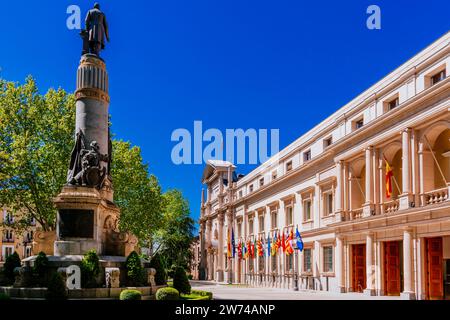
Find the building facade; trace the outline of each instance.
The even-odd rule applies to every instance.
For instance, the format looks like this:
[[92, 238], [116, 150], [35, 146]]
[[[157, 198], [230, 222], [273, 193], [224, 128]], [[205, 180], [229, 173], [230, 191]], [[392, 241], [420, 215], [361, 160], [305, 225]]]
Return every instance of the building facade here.
[[36, 221], [32, 220], [30, 224], [28, 229], [20, 232], [11, 227], [13, 226], [15, 218], [7, 208], [2, 208], [0, 216], [0, 232], [1, 236], [0, 241], [0, 266], [4, 263], [7, 257], [15, 252], [17, 252], [20, 258], [23, 259], [29, 257], [33, 255], [33, 240], [36, 230]]
[[[450, 80], [448, 76], [450, 65], [450, 33], [447, 33], [305, 134], [244, 177], [236, 178], [236, 166], [226, 161], [210, 160], [205, 167], [202, 180], [206, 188], [202, 190], [200, 228], [200, 275], [205, 279], [270, 287], [299, 288], [340, 292], [358, 292], [369, 295], [399, 295], [407, 299], [442, 299], [450, 296], [450, 131]], [[262, 239], [267, 247], [267, 237], [298, 229], [302, 237], [304, 248], [289, 256], [284, 254], [258, 256], [253, 259], [227, 256], [227, 240], [231, 232], [235, 238], [235, 244], [253, 239]], [[392, 188], [390, 196], [386, 190], [388, 179]]]

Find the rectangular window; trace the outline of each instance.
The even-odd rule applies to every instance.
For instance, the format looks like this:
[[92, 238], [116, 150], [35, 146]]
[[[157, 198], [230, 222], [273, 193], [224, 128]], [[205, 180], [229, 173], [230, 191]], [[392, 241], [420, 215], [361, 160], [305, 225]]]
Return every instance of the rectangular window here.
[[431, 85], [434, 85], [438, 83], [446, 78], [446, 71], [445, 69], [432, 76], [431, 77]]
[[304, 217], [304, 221], [308, 221], [311, 220], [311, 203], [312, 203], [310, 199], [303, 201]]
[[260, 232], [263, 232], [264, 230], [264, 215], [260, 215], [259, 218], [259, 226]]
[[253, 185], [252, 183], [249, 187], [249, 192], [253, 192]]
[[292, 168], [292, 161], [290, 161], [286, 163], [286, 172], [290, 171]]
[[249, 233], [250, 235], [253, 234], [254, 231], [253, 226], [253, 219], [250, 219], [249, 222]]
[[333, 247], [331, 246], [327, 246], [323, 247], [323, 272], [333, 272]]
[[308, 248], [303, 250], [303, 272], [311, 273], [312, 271], [312, 249]]
[[239, 192], [239, 198], [242, 198], [243, 194], [243, 192], [241, 189]]
[[264, 184], [264, 178], [260, 178], [259, 183], [259, 184], [261, 188]]
[[324, 148], [326, 148], [332, 145], [333, 142], [332, 137], [330, 137], [325, 139], [324, 140], [323, 142]]
[[311, 152], [309, 149], [307, 152], [306, 150], [303, 154], [303, 158], [304, 162], [306, 162], [310, 160], [311, 160]]
[[399, 99], [397, 96], [396, 98], [392, 100], [387, 103], [388, 107], [388, 110], [391, 110], [395, 108], [399, 105]]
[[254, 272], [254, 260], [255, 259], [251, 258], [249, 260], [249, 268], [250, 272]]
[[333, 196], [332, 192], [326, 192], [328, 193], [324, 193], [324, 210], [323, 215], [326, 216], [333, 214]]
[[237, 234], [238, 238], [242, 237], [242, 223], [238, 223], [238, 230]]
[[286, 256], [286, 272], [293, 272], [294, 268], [293, 262], [294, 260], [294, 255], [292, 254]]
[[278, 179], [277, 178], [277, 171], [273, 171], [272, 174], [272, 180]]
[[271, 228], [274, 229], [277, 227], [277, 213], [276, 211], [272, 211], [271, 214]]
[[293, 223], [293, 210], [292, 206], [290, 206], [286, 208], [286, 225], [292, 225]]
[[354, 122], [354, 129], [356, 130], [362, 128], [364, 124], [363, 118], [361, 118], [355, 121]]
[[271, 256], [271, 266], [272, 272], [276, 272], [277, 270], [277, 256]]
[[265, 261], [264, 257], [258, 257], [258, 265], [259, 263], [258, 268], [259, 272], [264, 273], [265, 273]]

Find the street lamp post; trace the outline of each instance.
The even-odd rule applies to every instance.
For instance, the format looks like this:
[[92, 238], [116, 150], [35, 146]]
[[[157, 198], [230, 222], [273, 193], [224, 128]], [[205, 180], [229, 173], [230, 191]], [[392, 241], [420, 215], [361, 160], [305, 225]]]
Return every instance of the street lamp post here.
[[299, 290], [298, 281], [298, 254], [299, 248], [296, 246], [295, 245], [294, 252], [295, 258], [294, 265], [295, 269], [294, 276], [294, 291], [298, 291]]

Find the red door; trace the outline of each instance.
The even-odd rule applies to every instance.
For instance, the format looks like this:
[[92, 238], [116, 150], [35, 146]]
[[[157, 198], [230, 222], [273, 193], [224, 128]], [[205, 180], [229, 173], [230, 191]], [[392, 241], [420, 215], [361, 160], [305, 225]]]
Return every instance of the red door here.
[[428, 238], [426, 243], [427, 255], [427, 293], [428, 299], [434, 300], [439, 299], [443, 299], [443, 253], [442, 238], [438, 237], [439, 238]]
[[392, 296], [393, 295], [400, 295], [401, 288], [400, 265], [400, 241], [392, 241], [390, 242], [385, 242], [385, 254], [384, 265], [385, 281], [385, 285], [386, 295]]
[[353, 254], [352, 261], [353, 266], [352, 271], [353, 269], [353, 290], [356, 292], [362, 292], [366, 287], [366, 248], [365, 244], [358, 244], [353, 246], [352, 250]]

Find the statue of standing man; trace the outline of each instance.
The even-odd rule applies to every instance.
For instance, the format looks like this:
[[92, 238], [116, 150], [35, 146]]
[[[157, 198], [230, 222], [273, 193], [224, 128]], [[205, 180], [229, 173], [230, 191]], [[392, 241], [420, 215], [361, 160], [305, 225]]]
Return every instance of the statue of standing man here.
[[100, 5], [96, 2], [93, 9], [89, 10], [86, 17], [85, 22], [86, 29], [81, 32], [81, 35], [83, 39], [83, 50], [82, 54], [90, 53], [99, 56], [100, 51], [105, 48], [105, 38], [109, 43], [109, 36], [108, 27], [105, 14], [100, 10]]

